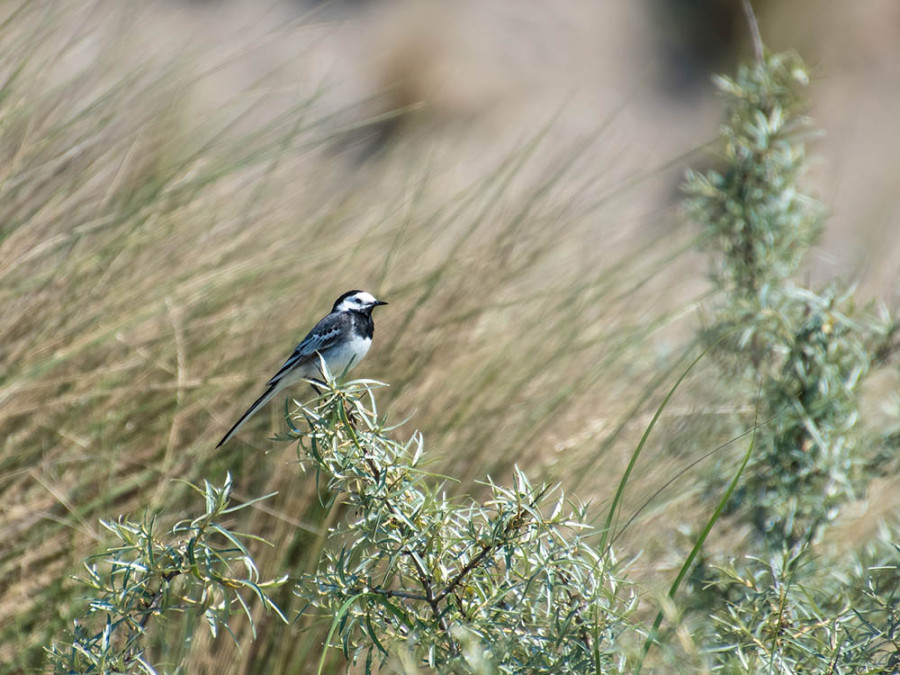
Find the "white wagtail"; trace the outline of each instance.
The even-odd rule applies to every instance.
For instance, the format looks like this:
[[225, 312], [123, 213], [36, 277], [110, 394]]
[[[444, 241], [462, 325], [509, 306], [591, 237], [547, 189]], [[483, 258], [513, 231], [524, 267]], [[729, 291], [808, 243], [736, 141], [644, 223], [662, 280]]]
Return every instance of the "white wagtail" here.
[[318, 322], [305, 338], [299, 343], [292, 354], [268, 382], [266, 391], [244, 413], [216, 446], [218, 448], [228, 441], [246, 422], [254, 414], [284, 388], [305, 379], [322, 378], [320, 359], [324, 359], [329, 371], [337, 376], [358, 363], [367, 353], [371, 345], [374, 329], [372, 311], [376, 306], [389, 304], [377, 299], [367, 291], [353, 290], [342, 294], [335, 302], [330, 313]]

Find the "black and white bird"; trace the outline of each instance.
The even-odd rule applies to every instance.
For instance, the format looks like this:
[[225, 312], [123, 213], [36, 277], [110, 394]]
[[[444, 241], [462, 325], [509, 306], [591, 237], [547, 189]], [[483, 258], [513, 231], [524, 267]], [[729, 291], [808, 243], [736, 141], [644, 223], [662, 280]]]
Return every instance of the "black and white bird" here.
[[389, 304], [375, 298], [371, 293], [352, 289], [340, 296], [335, 302], [330, 313], [318, 322], [266, 385], [266, 391], [246, 411], [219, 442], [217, 448], [225, 443], [260, 409], [283, 389], [304, 379], [322, 379], [320, 356], [334, 376], [339, 376], [349, 368], [358, 364], [368, 351], [372, 342], [374, 327], [372, 312], [376, 306]]

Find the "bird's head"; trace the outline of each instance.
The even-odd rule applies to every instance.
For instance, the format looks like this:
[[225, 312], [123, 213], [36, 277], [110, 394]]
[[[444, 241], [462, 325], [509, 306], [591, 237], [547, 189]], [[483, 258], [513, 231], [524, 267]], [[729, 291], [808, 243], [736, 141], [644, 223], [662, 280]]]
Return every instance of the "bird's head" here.
[[365, 291], [353, 290], [345, 293], [336, 300], [333, 306], [332, 312], [351, 311], [370, 313], [376, 306], [389, 304], [386, 302], [378, 300], [371, 294]]

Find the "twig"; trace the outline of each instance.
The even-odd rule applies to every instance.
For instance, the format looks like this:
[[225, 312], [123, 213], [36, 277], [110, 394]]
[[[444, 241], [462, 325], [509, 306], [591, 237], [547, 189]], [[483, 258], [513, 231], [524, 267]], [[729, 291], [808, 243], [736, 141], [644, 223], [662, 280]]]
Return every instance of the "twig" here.
[[764, 49], [758, 24], [754, 11], [751, 4], [750, 0], [741, 0], [743, 9], [747, 20], [751, 35], [751, 39], [753, 44], [755, 59], [761, 64], [764, 60]]
[[[455, 656], [459, 654], [459, 650], [446, 619], [440, 610], [439, 602], [446, 596], [435, 597], [433, 577], [429, 573], [417, 552], [407, 546], [403, 552], [411, 560], [424, 593], [423, 599], [430, 607], [436, 620], [446, 634], [451, 654]], [[355, 430], [347, 418], [346, 409], [341, 401], [342, 410], [345, 414], [343, 421], [347, 423], [348, 436], [357, 449], [365, 453]], [[372, 458], [364, 455], [364, 461], [377, 485], [381, 480], [381, 473]], [[384, 506], [390, 514], [397, 515], [397, 509], [387, 499], [383, 499]], [[359, 496], [363, 498], [364, 494], [360, 491]]]
[[465, 576], [481, 563], [497, 546], [495, 542], [494, 544], [484, 544], [481, 552], [470, 560], [469, 562], [449, 584], [437, 596], [436, 601], [439, 602], [445, 598], [461, 583]]
[[378, 595], [382, 595], [386, 597], [395, 598], [400, 598], [421, 601], [427, 601], [427, 598], [423, 595], [402, 591], [386, 589], [378, 587], [374, 588], [370, 588], [369, 591]]
[[[450, 583], [437, 596], [436, 601], [439, 602], [446, 598], [462, 581], [469, 573], [479, 565], [493, 551], [506, 541], [506, 539], [482, 545], [482, 551], [470, 560]], [[524, 507], [520, 509], [507, 525], [504, 531], [504, 537], [510, 536], [512, 532], [521, 528], [524, 524], [524, 518], [525, 512]], [[543, 494], [543, 491], [539, 498], [531, 503], [530, 508], [534, 509], [538, 501]]]

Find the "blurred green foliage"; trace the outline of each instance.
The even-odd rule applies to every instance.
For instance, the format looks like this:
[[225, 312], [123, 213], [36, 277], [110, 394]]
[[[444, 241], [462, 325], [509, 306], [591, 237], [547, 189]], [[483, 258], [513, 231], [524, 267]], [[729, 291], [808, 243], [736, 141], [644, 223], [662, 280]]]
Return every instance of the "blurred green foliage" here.
[[858, 404], [861, 383], [869, 372], [872, 359], [896, 331], [897, 321], [885, 311], [878, 315], [855, 308], [852, 290], [840, 290], [837, 283], [819, 291], [796, 285], [793, 278], [821, 231], [824, 208], [802, 190], [801, 180], [807, 168], [806, 141], [815, 135], [805, 111], [807, 103], [802, 91], [810, 80], [798, 56], [783, 53], [740, 67], [736, 78], [719, 77], [715, 80], [723, 95], [726, 115], [719, 142], [721, 168], [703, 173], [689, 172], [685, 184], [687, 212], [706, 229], [713, 262], [712, 279], [720, 293], [713, 319], [702, 335], [709, 344], [718, 343], [715, 356], [731, 386], [737, 383], [748, 399], [758, 390], [760, 418], [770, 420], [763, 430], [739, 496], [756, 527], [776, 547], [791, 546], [837, 514], [839, 505], [860, 494], [866, 460], [859, 448]]
[[807, 547], [783, 550], [766, 558], [749, 558], [717, 568], [711, 585], [723, 598], [724, 608], [712, 615], [710, 652], [715, 656], [715, 672], [766, 672], [774, 669], [781, 672], [892, 673], [900, 666], [900, 593], [900, 548], [897, 544], [899, 532], [895, 527], [882, 529], [879, 537], [850, 559], [826, 569]]
[[806, 168], [806, 141], [813, 136], [802, 91], [810, 81], [797, 55], [772, 55], [740, 68], [736, 78], [718, 77], [717, 83], [724, 96], [727, 117], [719, 141], [721, 169], [703, 174], [690, 172], [685, 185], [687, 212], [706, 229], [713, 262], [712, 279], [719, 293], [712, 320], [701, 335], [714, 349], [714, 357], [727, 390], [754, 402], [756, 419], [766, 420], [756, 432], [757, 441], [733, 511], [750, 520], [759, 538], [740, 556], [718, 564], [715, 556], [705, 558], [692, 584], [698, 598], [686, 602], [702, 612], [699, 622], [714, 670], [725, 672], [895, 672], [898, 662], [896, 595], [900, 573], [896, 530], [887, 530], [874, 555], [852, 562], [823, 559], [813, 546], [846, 503], [861, 496], [876, 473], [888, 436], [862, 427], [859, 412], [863, 381], [874, 367], [887, 365], [894, 351], [898, 321], [883, 307], [858, 309], [852, 291], [835, 282], [820, 290], [799, 286], [794, 278], [821, 231], [823, 207], [802, 191], [801, 180]]

